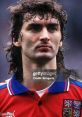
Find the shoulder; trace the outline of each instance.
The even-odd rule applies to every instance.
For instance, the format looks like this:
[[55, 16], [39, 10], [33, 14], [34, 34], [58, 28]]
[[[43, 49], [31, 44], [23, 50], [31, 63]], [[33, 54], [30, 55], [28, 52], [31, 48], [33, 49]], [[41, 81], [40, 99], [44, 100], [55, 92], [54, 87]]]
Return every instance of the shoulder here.
[[11, 80], [9, 79], [5, 80], [5, 81], [0, 83], [0, 90], [7, 88], [7, 83]]
[[75, 85], [81, 88], [82, 88], [82, 80], [79, 75], [76, 71], [72, 71], [69, 77], [70, 83], [71, 84]]
[[0, 90], [6, 88], [7, 86], [7, 84], [5, 83], [0, 83]]
[[82, 87], [82, 81], [81, 80], [77, 80], [73, 79], [70, 78], [70, 84], [72, 84], [80, 87], [81, 89]]

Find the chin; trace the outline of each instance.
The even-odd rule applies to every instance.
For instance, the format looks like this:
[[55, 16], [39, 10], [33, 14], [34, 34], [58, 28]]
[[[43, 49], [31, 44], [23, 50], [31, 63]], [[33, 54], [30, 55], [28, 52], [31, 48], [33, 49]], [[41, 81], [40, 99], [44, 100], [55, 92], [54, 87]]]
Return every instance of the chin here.
[[49, 58], [49, 59], [53, 58], [54, 55], [52, 53], [42, 52], [44, 53], [39, 53], [35, 54], [35, 57], [38, 58]]
[[36, 54], [34, 58], [35, 62], [42, 65], [43, 64], [45, 64], [54, 58], [54, 55], [50, 53], [40, 53]]

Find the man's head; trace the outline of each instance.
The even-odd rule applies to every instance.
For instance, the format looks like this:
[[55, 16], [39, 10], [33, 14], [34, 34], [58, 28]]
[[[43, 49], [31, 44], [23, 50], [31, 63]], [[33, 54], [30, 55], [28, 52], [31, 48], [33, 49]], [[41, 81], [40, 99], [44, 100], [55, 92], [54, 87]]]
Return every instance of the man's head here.
[[67, 21], [67, 16], [61, 5], [60, 5], [54, 0], [21, 0], [18, 4], [14, 6], [10, 6], [9, 8], [12, 15], [12, 25], [11, 36], [14, 37], [15, 40], [13, 41], [16, 41], [18, 39], [19, 35], [23, 22], [24, 21], [29, 20], [36, 17], [36, 15], [39, 15], [41, 20], [42, 19], [44, 18], [46, 19], [50, 16], [49, 15], [54, 18], [54, 17], [58, 19], [60, 23], [61, 27], [61, 31], [63, 31], [64, 25]]
[[[60, 62], [61, 64], [62, 54], [59, 48], [61, 47], [63, 39], [63, 34], [64, 24], [65, 24], [67, 20], [67, 16], [61, 5], [60, 5], [54, 0], [43, 0], [45, 1], [39, 0], [21, 0], [17, 5], [9, 7], [12, 15], [11, 21], [12, 20], [11, 34], [12, 40], [12, 44], [9, 52], [11, 53], [11, 64], [13, 71], [17, 70], [21, 71], [19, 69], [21, 63], [21, 69], [22, 67], [22, 63], [20, 58], [20, 62], [19, 60], [19, 56], [21, 58], [21, 47], [23, 51], [29, 58], [37, 60], [36, 58], [43, 57], [43, 56], [48, 58], [51, 59], [55, 56], [57, 55], [57, 62], [61, 61]], [[61, 59], [60, 57], [61, 55]]]

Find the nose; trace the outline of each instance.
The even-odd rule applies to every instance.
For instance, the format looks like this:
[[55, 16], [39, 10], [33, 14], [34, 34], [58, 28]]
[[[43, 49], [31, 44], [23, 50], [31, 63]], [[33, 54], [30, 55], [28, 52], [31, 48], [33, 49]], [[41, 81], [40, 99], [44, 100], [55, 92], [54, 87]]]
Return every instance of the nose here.
[[49, 41], [50, 40], [49, 33], [46, 28], [43, 28], [43, 29], [40, 36], [40, 41], [45, 42], [45, 43]]

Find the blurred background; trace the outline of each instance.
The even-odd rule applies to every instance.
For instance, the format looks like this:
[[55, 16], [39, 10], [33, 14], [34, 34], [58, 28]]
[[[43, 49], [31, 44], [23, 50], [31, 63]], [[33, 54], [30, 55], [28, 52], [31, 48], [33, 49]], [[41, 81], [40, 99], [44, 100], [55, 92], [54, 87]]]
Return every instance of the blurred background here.
[[[63, 3], [63, 5], [66, 10], [68, 14], [68, 22], [66, 26], [66, 38], [64, 42], [64, 51], [65, 61], [64, 59], [66, 67], [70, 69], [74, 69], [78, 71], [80, 75], [81, 80], [82, 78], [82, 0], [58, 0], [62, 5]], [[1, 0], [0, 3], [0, 82], [6, 80], [4, 79], [8, 79], [10, 76], [9, 74], [8, 76], [8, 71], [9, 65], [6, 59], [4, 48], [5, 46], [6, 48], [6, 45], [10, 37], [9, 37], [10, 15], [8, 9], [7, 11], [8, 6], [9, 6], [16, 3], [18, 1], [16, 0]]]

